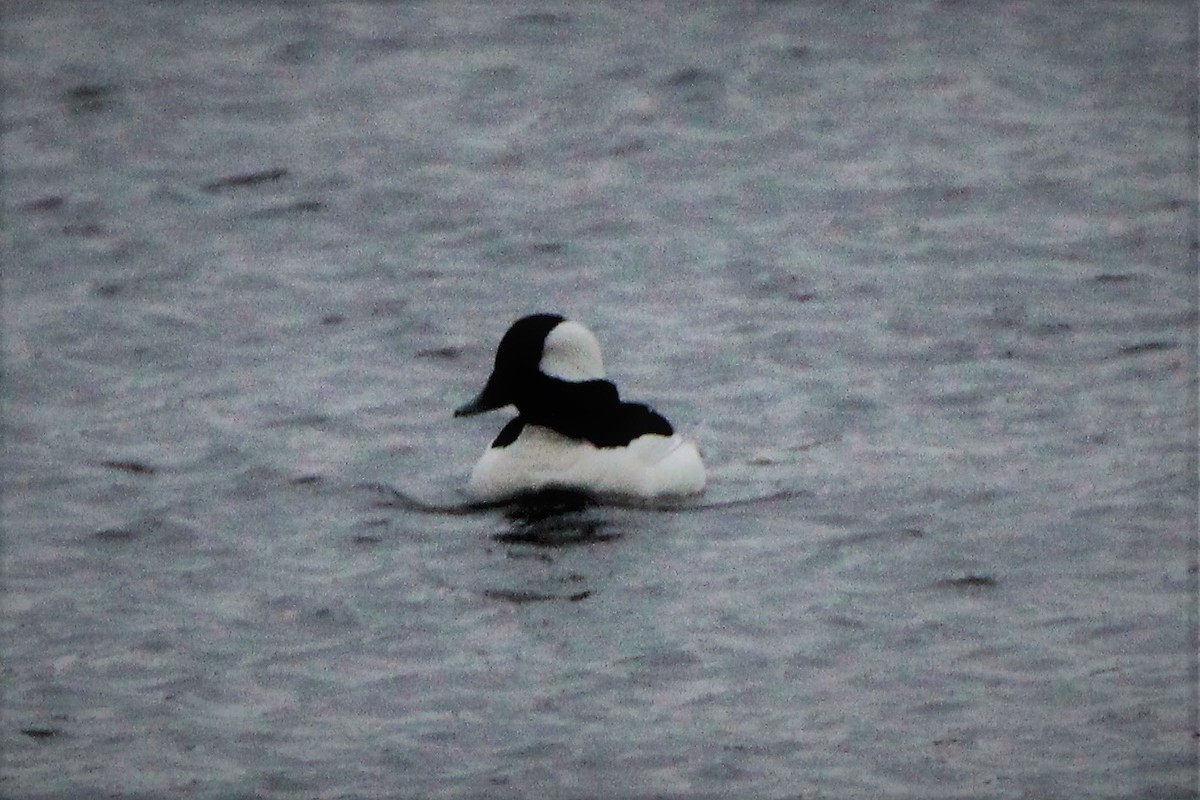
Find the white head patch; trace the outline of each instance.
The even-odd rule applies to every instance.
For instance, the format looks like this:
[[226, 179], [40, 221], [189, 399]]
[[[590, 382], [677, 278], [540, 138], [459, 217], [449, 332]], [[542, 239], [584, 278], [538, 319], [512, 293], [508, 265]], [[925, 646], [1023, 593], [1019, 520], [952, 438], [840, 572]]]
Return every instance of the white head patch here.
[[570, 381], [601, 379], [605, 376], [599, 343], [593, 334], [582, 324], [568, 320], [560, 323], [552, 329], [545, 339], [542, 357], [538, 368], [546, 375]]

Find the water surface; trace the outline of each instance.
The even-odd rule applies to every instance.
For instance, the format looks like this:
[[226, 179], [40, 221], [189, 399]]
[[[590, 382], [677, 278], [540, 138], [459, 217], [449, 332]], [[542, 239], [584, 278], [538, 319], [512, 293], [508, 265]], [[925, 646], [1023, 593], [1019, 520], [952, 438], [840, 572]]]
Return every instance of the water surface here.
[[[1196, 15], [1192, 3], [835, 5], [791, 2], [638, 5], [395, 3], [185, 5], [121, 1], [103, 4], [11, 2], [2, 16], [5, 442], [0, 795], [13, 798], [168, 797], [1196, 797]], [[477, 392], [508, 322], [541, 309], [568, 313], [592, 327], [624, 395], [653, 404], [702, 445], [712, 478], [705, 507], [453, 512], [472, 461], [503, 423], [503, 414], [453, 421], [450, 411]]]

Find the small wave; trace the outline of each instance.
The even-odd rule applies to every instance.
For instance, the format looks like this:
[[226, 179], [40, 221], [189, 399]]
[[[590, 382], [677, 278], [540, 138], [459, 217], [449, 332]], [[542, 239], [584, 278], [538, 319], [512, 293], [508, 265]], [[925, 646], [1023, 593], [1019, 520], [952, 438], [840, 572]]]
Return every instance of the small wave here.
[[810, 496], [811, 491], [799, 489], [785, 489], [765, 494], [714, 500], [707, 500], [702, 497], [689, 497], [665, 499], [644, 499], [613, 495], [599, 495], [566, 488], [551, 488], [527, 493], [503, 500], [483, 502], [441, 503], [426, 501], [388, 485], [380, 483], [362, 483], [357, 487], [379, 496], [373, 506], [380, 508], [393, 508], [425, 514], [456, 516], [476, 515], [497, 510], [507, 510], [534, 517], [576, 512], [593, 507], [605, 507], [673, 513], [707, 511], [778, 503]]

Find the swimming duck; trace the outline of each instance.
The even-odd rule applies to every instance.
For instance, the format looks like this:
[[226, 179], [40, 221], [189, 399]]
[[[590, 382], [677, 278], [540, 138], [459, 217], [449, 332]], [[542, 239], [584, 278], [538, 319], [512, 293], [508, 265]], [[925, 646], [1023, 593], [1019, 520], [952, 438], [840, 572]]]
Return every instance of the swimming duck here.
[[454, 411], [456, 417], [469, 416], [512, 405], [517, 411], [474, 466], [467, 488], [479, 500], [494, 501], [544, 489], [561, 488], [581, 490], [595, 494], [655, 498], [699, 493], [705, 486], [705, 470], [696, 445], [677, 434], [666, 419], [646, 405], [621, 401], [615, 384], [606, 380], [599, 343], [586, 326], [553, 313], [526, 316], [513, 323], [500, 341], [491, 373], [478, 397]]

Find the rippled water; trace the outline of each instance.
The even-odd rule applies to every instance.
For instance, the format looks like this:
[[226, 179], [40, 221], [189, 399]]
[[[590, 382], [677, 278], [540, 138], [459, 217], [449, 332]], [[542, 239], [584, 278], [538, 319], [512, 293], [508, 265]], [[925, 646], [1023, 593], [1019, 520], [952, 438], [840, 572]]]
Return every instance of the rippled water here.
[[[3, 13], [5, 518], [0, 793], [5, 797], [1196, 797], [1196, 29], [1193, 3], [840, 5], [796, 2], [703, 4], [137, 3], [10, 2]], [[450, 410], [477, 391], [508, 321], [533, 310], [562, 310], [593, 327], [624, 395], [653, 404], [703, 445], [712, 483], [704, 501], [675, 508], [562, 507], [458, 512], [467, 471], [504, 417], [451, 420]]]

